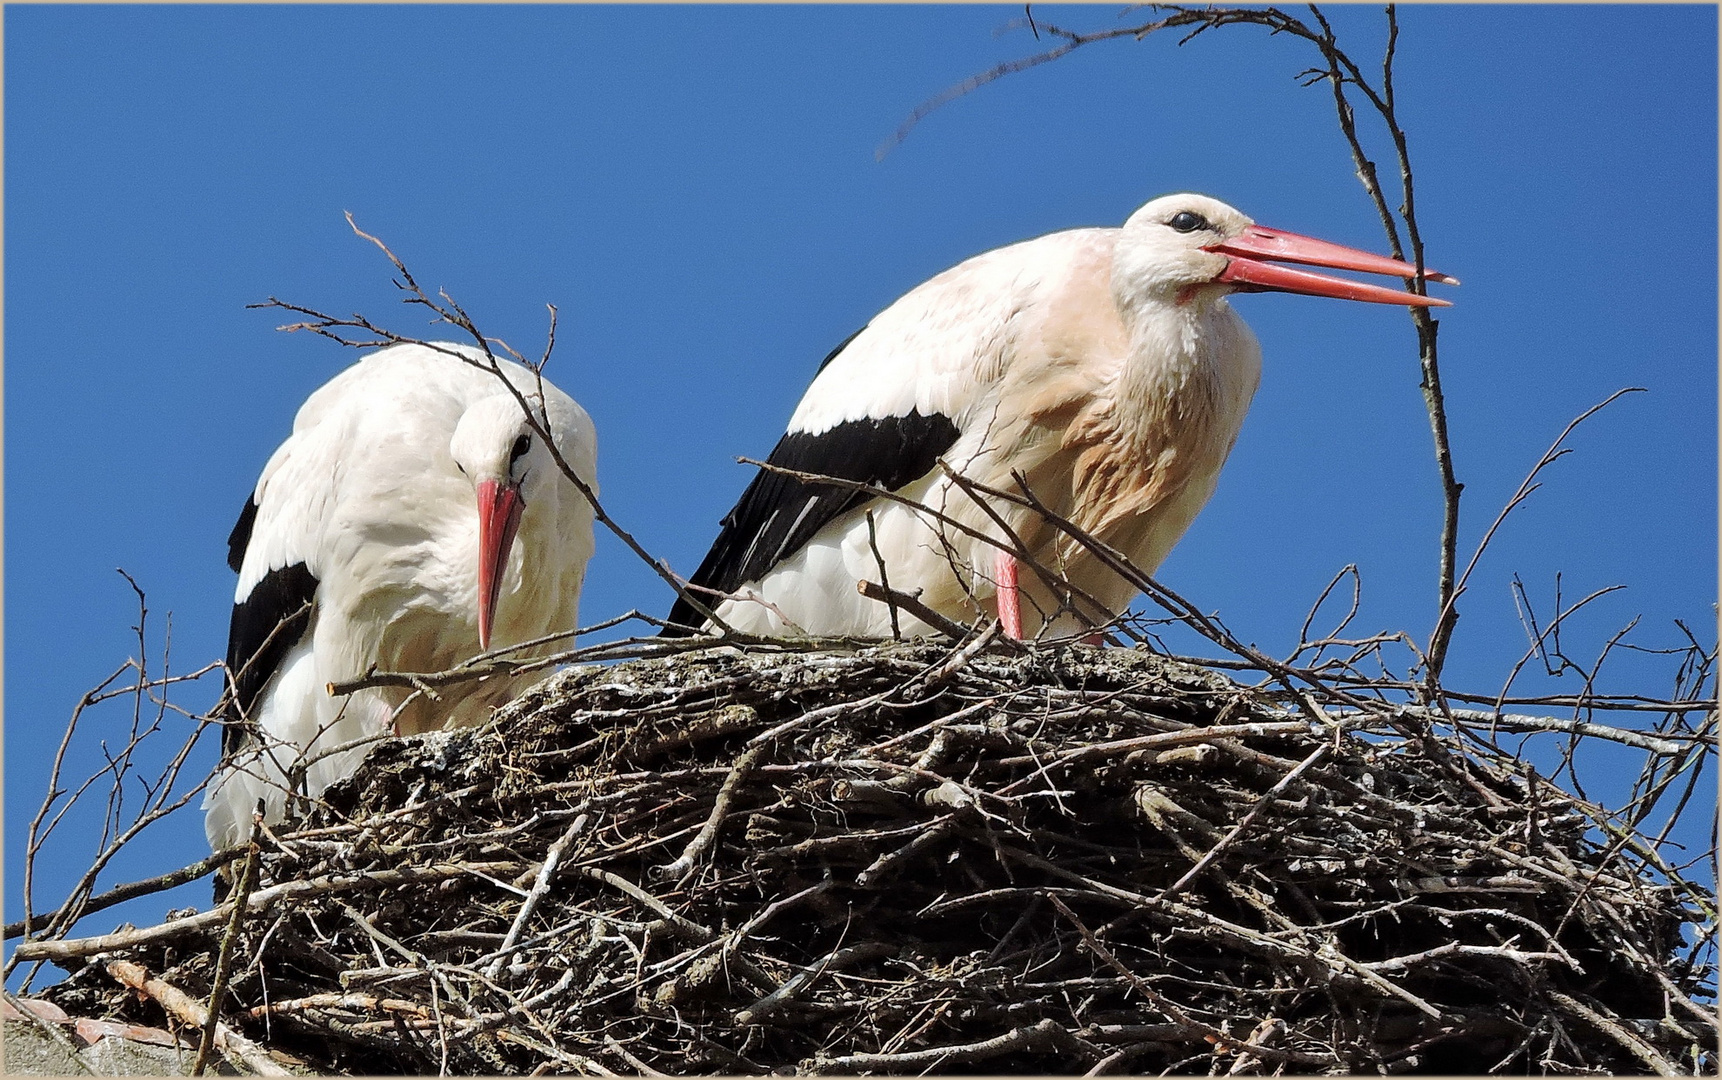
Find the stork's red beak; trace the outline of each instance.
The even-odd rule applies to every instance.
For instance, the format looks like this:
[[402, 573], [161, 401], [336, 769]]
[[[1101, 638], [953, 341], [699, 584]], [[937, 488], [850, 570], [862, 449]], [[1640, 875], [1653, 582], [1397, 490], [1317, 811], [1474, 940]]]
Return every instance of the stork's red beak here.
[[497, 601], [509, 554], [518, 529], [524, 504], [517, 485], [499, 483], [493, 480], [483, 480], [476, 485], [479, 517], [479, 639], [481, 650], [488, 650]]
[[[1215, 281], [1235, 284], [1241, 291], [1284, 291], [1368, 302], [1415, 306], [1450, 306], [1450, 302], [1413, 293], [1280, 266], [1262, 259], [1414, 278], [1419, 274], [1412, 264], [1301, 235], [1251, 224], [1237, 237], [1205, 249], [1230, 257], [1229, 264]], [[1425, 268], [1423, 279], [1457, 286], [1457, 279]]]

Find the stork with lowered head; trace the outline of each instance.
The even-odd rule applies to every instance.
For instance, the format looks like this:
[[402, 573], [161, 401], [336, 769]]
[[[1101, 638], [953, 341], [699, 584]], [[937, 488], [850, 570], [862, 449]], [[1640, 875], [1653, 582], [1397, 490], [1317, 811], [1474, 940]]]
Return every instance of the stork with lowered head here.
[[[586, 565], [594, 549], [592, 504], [561, 471], [544, 437], [595, 494], [595, 430], [585, 411], [569, 396], [521, 364], [491, 360], [472, 346], [403, 343], [374, 352], [321, 387], [299, 408], [291, 435], [270, 458], [229, 539], [229, 564], [238, 575], [227, 654], [231, 685], [226, 705], [222, 763], [205, 797], [207, 836], [215, 851], [245, 841], [259, 800], [269, 823], [281, 819], [291, 788], [312, 799], [352, 771], [377, 737], [476, 723], [545, 672], [441, 687], [435, 699], [399, 686], [375, 686], [336, 698], [332, 685], [357, 680], [373, 671], [438, 672], [490, 650], [574, 629]], [[546, 654], [560, 645], [548, 642], [513, 653], [521, 658]]]

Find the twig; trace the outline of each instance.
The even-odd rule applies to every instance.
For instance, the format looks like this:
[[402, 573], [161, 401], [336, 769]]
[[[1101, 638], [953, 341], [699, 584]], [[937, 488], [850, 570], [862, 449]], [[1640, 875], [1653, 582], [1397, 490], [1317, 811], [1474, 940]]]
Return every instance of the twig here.
[[669, 924], [700, 944], [709, 943], [718, 936], [712, 931], [675, 912], [660, 900], [626, 879], [598, 867], [583, 866], [574, 868], [574, 872], [609, 885], [624, 893], [655, 912]]
[[202, 1029], [206, 1024], [213, 1024], [215, 1046], [234, 1063], [257, 1075], [274, 1076], [291, 1076], [290, 1072], [276, 1063], [265, 1049], [209, 1015], [203, 1005], [179, 989], [159, 978], [152, 978], [141, 965], [128, 960], [116, 960], [106, 964], [106, 970], [120, 983], [155, 1000], [171, 1015], [192, 1028]]
[[954, 651], [951, 656], [927, 674], [923, 686], [930, 690], [942, 685], [950, 679], [977, 656], [984, 652], [1003, 636], [1003, 624], [995, 620], [989, 624], [984, 632], [977, 635]]
[[[261, 911], [278, 902], [306, 895], [383, 888], [412, 882], [444, 880], [474, 873], [504, 871], [517, 865], [510, 862], [457, 863], [372, 871], [283, 882], [257, 891], [247, 898], [246, 909]], [[21, 942], [13, 955], [26, 961], [47, 960], [58, 962], [156, 943], [201, 932], [223, 924], [231, 917], [234, 904], [230, 901], [203, 913], [144, 928], [84, 938]]]
[[[157, 877], [120, 885], [79, 905], [81, 918], [137, 897], [171, 889], [206, 876], [247, 853], [248, 845], [240, 845], [214, 854], [193, 864]], [[25, 934], [25, 922], [20, 920], [4, 926], [3, 936], [6, 941]], [[51, 917], [50, 925], [69, 925], [64, 916], [57, 912]]]
[[530, 890], [524, 899], [493, 960], [485, 970], [486, 978], [495, 979], [500, 973], [508, 955], [512, 951], [532, 914], [549, 890], [551, 883], [568, 847], [586, 827], [589, 819], [584, 815], [579, 815], [548, 849]]
[[790, 1002], [824, 972], [841, 970], [867, 961], [894, 954], [898, 948], [881, 942], [869, 942], [864, 944], [838, 949], [817, 961], [804, 967], [774, 991], [734, 1014], [733, 1022], [739, 1026], [753, 1025]]
[[[1488, 528], [1473, 553], [1465, 569], [1454, 585], [1449, 588], [1438, 618], [1437, 627], [1447, 627], [1446, 635], [1442, 639], [1440, 652], [1436, 652], [1436, 642], [1432, 640], [1429, 650], [1431, 672], [1439, 674], [1440, 658], [1444, 654], [1446, 638], [1451, 636], [1453, 604], [1466, 587], [1472, 573], [1500, 527], [1511, 513], [1539, 487], [1536, 478], [1544, 469], [1571, 451], [1561, 445], [1579, 425], [1620, 398], [1630, 393], [1646, 391], [1644, 387], [1629, 387], [1619, 390], [1570, 421], [1528, 474]], [[1438, 383], [1434, 392], [1439, 393]]]
[[[1537, 717], [1520, 714], [1502, 714], [1485, 711], [1450, 707], [1445, 711], [1453, 720], [1510, 732], [1526, 732], [1539, 731], [1564, 733], [1612, 741], [1656, 754], [1677, 755], [1687, 749], [1687, 745], [1676, 741], [1597, 723], [1552, 717]], [[1438, 713], [1409, 706], [1399, 706], [1393, 711], [1402, 715], [1422, 715], [1437, 723], [1442, 722]]]
[[1294, 769], [1288, 773], [1255, 803], [1251, 810], [1186, 873], [1160, 893], [1157, 899], [1165, 900], [1175, 896], [1218, 859], [1227, 848], [1252, 825], [1258, 816], [1279, 796], [1332, 750], [1333, 743], [1324, 741]]
[[1019, 1049], [1075, 1048], [1091, 1061], [1100, 1055], [1084, 1044], [1063, 1027], [1050, 1019], [1044, 1019], [1034, 1024], [1022, 1026], [990, 1039], [969, 1043], [896, 1053], [860, 1053], [828, 1058], [815, 1058], [811, 1063], [813, 1073], [857, 1071], [872, 1069], [945, 1068], [985, 1061]]
[[873, 554], [880, 577], [881, 590], [888, 608], [891, 627], [891, 636], [893, 640], [901, 640], [902, 636], [898, 616], [898, 606], [893, 598], [895, 594], [891, 590], [885, 561], [878, 547], [875, 520], [873, 512], [870, 508], [865, 511], [865, 518], [867, 525], [869, 546]]
[[1659, 1075], [1668, 1076], [1682, 1075], [1681, 1071], [1649, 1045], [1618, 1023], [1573, 997], [1550, 988], [1547, 992], [1550, 999], [1571, 1010], [1588, 1021], [1631, 1052]]
[[919, 589], [913, 594], [903, 593], [874, 582], [863, 580], [857, 583], [858, 591], [862, 597], [889, 604], [894, 612], [900, 608], [935, 629], [959, 641], [968, 635], [968, 628], [948, 618], [928, 607], [919, 600]]
[[674, 878], [685, 884], [695, 865], [715, 838], [728, 812], [737, 791], [750, 775], [766, 751], [767, 744], [757, 743], [748, 747], [736, 760], [715, 798], [711, 812], [702, 828], [677, 859], [656, 869], [657, 875], [664, 878]]
[[[1119, 757], [1141, 750], [1160, 749], [1214, 742], [1230, 737], [1304, 733], [1309, 732], [1309, 723], [1300, 720], [1254, 722], [1196, 727], [1075, 747], [1060, 751], [1052, 760], [1056, 764], [1067, 765], [1103, 757]], [[999, 766], [1036, 764], [1036, 759], [1031, 755], [999, 759]]]
[[235, 949], [247, 910], [247, 902], [257, 883], [260, 848], [258, 837], [261, 821], [252, 830], [246, 859], [232, 904], [232, 915], [220, 945], [207, 1012], [207, 1019], [202, 1028], [197, 1052], [191, 1071], [192, 1076], [202, 1076], [214, 1045], [222, 1000], [225, 995]]
[[[1178, 1024], [1219, 1045], [1229, 1045], [1232, 1039], [1225, 1032], [1197, 1020], [1152, 987], [1122, 963], [1094, 934], [1057, 894], [1048, 892], [1047, 896], [1052, 903], [1078, 931], [1092, 952], [1107, 965], [1117, 971], [1152, 1005]], [[1261, 1046], [1259, 1055], [1270, 1060], [1312, 1065], [1329, 1064], [1328, 1060], [1314, 1055], [1285, 1052]]]

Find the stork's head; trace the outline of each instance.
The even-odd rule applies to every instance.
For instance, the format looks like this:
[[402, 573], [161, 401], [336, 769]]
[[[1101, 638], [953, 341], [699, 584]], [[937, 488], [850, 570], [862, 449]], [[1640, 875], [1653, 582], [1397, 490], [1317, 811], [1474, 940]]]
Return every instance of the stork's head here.
[[462, 416], [450, 441], [450, 451], [458, 468], [474, 487], [479, 520], [478, 621], [480, 648], [488, 650], [498, 597], [510, 554], [523, 514], [540, 489], [552, 484], [557, 467], [514, 396], [505, 391], [476, 401]]
[[[1418, 274], [1412, 264], [1296, 234], [1261, 226], [1227, 204], [1200, 194], [1183, 193], [1160, 197], [1139, 208], [1123, 225], [1114, 265], [1114, 285], [1121, 293], [1156, 297], [1182, 305], [1202, 296], [1218, 297], [1232, 291], [1284, 291], [1371, 302], [1415, 306], [1449, 306], [1448, 301], [1278, 265], [1287, 262], [1413, 278]], [[1458, 285], [1457, 279], [1425, 269], [1424, 279]]]

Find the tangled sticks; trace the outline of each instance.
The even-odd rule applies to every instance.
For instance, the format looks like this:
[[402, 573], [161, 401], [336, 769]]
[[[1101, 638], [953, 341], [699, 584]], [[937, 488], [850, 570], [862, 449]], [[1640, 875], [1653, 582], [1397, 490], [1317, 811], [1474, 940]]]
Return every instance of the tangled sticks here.
[[[818, 651], [696, 649], [683, 655], [563, 671], [481, 729], [389, 742], [313, 819], [276, 832], [264, 845], [262, 884], [244, 921], [223, 1012], [227, 1023], [322, 1070], [365, 1072], [1034, 1072], [1691, 1071], [1714, 1066], [1715, 1033], [1681, 929], [1700, 919], [1677, 880], [1651, 876], [1626, 847], [1586, 839], [1600, 813], [1508, 759], [1492, 760], [1383, 706], [1381, 717], [1291, 712], [1265, 692], [1143, 652], [1076, 647], [995, 655], [923, 643]], [[125, 951], [189, 993], [207, 993], [226, 923], [212, 919]]]

